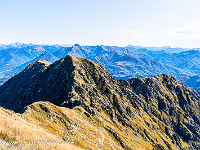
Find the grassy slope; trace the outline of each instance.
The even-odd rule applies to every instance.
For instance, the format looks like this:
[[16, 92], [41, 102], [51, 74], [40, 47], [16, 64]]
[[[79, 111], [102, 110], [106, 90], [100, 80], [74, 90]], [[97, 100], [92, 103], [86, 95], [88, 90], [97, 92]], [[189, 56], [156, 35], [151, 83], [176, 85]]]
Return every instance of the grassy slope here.
[[[123, 126], [116, 122], [115, 123], [104, 113], [99, 114], [99, 117], [94, 117], [89, 115], [82, 107], [78, 107], [74, 109], [65, 108], [56, 106], [51, 103], [47, 102], [36, 102], [28, 107], [28, 109], [22, 114], [18, 114], [6, 109], [2, 108], [0, 110], [0, 139], [7, 142], [14, 141], [18, 142], [18, 144], [10, 146], [6, 146], [5, 144], [0, 144], [1, 148], [3, 147], [8, 149], [13, 148], [34, 148], [38, 147], [38, 149], [63, 149], [61, 148], [69, 149], [73, 148], [74, 149], [85, 149], [89, 148], [96, 149], [124, 149], [126, 145], [135, 149], [153, 149], [152, 145], [137, 135], [131, 134], [128, 136], [125, 134], [131, 129], [123, 127]], [[55, 141], [59, 140], [60, 143], [67, 142], [67, 143], [57, 145], [53, 144], [47, 145], [46, 143], [41, 145], [40, 141], [44, 141], [46, 140], [50, 141]], [[35, 144], [24, 144], [29, 142], [35, 142]], [[24, 143], [21, 146], [20, 143]]]
[[0, 149], [30, 149], [34, 148], [41, 149], [79, 149], [79, 148], [71, 144], [67, 143], [61, 138], [60, 137], [55, 135], [46, 129], [41, 126], [38, 125], [38, 121], [32, 119], [30, 123], [30, 116], [23, 114], [18, 114], [0, 107]]

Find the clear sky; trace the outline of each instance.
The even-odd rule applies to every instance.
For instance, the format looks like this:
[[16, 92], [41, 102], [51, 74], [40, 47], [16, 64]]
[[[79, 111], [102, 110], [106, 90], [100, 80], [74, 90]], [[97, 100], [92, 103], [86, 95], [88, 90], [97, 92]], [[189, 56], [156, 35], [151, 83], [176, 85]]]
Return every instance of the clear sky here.
[[78, 43], [82, 45], [111, 45], [124, 46], [128, 45], [147, 46], [160, 46], [183, 47], [200, 47], [200, 0], [0, 0], [0, 43], [7, 44], [16, 42], [29, 43], [63, 44], [71, 44]]

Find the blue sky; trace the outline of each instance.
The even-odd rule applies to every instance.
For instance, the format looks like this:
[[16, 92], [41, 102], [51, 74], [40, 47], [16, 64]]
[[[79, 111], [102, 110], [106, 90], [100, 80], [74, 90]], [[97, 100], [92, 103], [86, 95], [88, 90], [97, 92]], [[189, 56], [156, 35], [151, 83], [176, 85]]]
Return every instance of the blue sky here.
[[61, 44], [71, 44], [78, 43], [82, 45], [111, 45], [124, 46], [128, 45], [147, 46], [160, 46], [183, 47], [200, 47], [200, 0], [0, 0], [0, 43], [6, 44], [15, 42], [32, 43]]

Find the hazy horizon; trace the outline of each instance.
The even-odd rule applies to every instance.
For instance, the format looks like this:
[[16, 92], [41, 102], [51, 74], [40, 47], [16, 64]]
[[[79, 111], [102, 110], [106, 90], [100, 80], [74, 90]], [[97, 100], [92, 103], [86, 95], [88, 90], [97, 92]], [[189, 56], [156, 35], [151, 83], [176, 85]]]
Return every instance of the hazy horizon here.
[[133, 0], [104, 0], [100, 1], [84, 0], [86, 1], [76, 0], [72, 1], [68, 0], [60, 0], [56, 1], [50, 0], [37, 0], [33, 1], [21, 0], [17, 1], [11, 0], [0, 2], [0, 16], [1, 20], [0, 25], [0, 43], [7, 44], [18, 42], [23, 43], [36, 43], [41, 44], [45, 43], [52, 44], [71, 44], [78, 43], [81, 45], [108, 45], [125, 46], [130, 45], [146, 47], [161, 47], [165, 46], [185, 48], [200, 48], [200, 9], [199, 11], [200, 1], [196, 0], [154, 0], [150, 1], [144, 0], [139, 1]]
[[4, 45], [8, 45], [21, 44], [25, 44], [30, 45], [28, 44], [32, 45], [30, 44], [37, 45], [56, 45], [68, 47], [73, 46], [76, 44], [80, 45], [81, 46], [113, 46], [122, 47], [126, 47], [130, 46], [137, 47], [152, 48], [174, 48], [191, 49], [195, 48], [194, 49], [200, 48], [200, 47], [190, 47], [192, 48], [188, 47], [172, 47], [167, 45], [161, 46], [153, 46], [137, 45], [131, 45], [131, 44], [123, 46], [118, 45], [114, 45], [98, 44], [88, 45], [86, 44], [72, 43], [73, 44], [63, 43], [58, 44], [60, 43], [33, 43], [29, 42], [31, 43], [19, 42], [12, 42], [14, 43], [10, 43], [4, 44], [6, 43], [0, 43], [0, 46]]

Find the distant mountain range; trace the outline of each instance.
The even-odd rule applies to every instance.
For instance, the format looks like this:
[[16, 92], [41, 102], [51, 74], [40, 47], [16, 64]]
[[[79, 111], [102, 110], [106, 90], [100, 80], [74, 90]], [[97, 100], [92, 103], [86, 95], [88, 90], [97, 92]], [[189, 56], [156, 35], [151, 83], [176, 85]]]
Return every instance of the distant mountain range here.
[[190, 87], [196, 90], [200, 90], [200, 86], [199, 82], [200, 78], [200, 51], [196, 49], [191, 50], [182, 48], [160, 47], [149, 47], [129, 46], [125, 47], [109, 46], [81, 46], [78, 44], [69, 47], [57, 45], [42, 45], [26, 44], [16, 43], [9, 45], [1, 45], [0, 48], [0, 83], [2, 84], [10, 77], [21, 71], [29, 64], [37, 60], [46, 60], [50, 62], [54, 62], [58, 60], [66, 55], [70, 55], [89, 59], [96, 62], [100, 64], [108, 70], [112, 75], [118, 79], [124, 79], [126, 80], [134, 77], [139, 78], [153, 76], [158, 74], [163, 73], [171, 75], [175, 77], [179, 80], [185, 83]]

